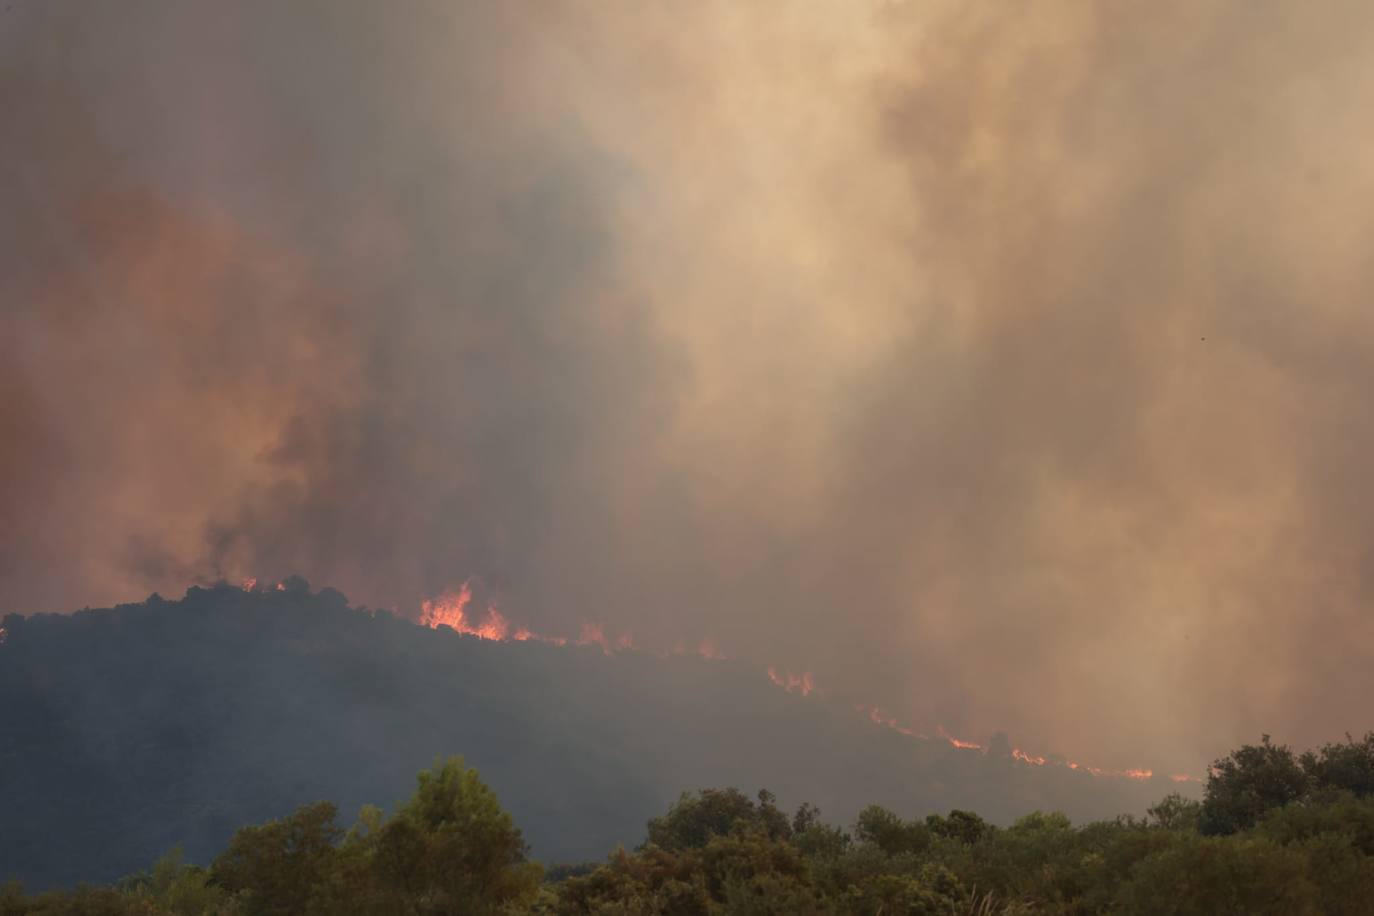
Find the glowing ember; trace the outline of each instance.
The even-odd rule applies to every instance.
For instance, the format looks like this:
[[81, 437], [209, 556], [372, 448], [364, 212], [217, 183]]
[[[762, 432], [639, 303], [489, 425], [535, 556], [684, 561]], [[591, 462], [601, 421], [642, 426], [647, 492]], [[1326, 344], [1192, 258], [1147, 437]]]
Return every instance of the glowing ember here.
[[1012, 752], [1013, 758], [1035, 766], [1044, 766], [1048, 761], [1044, 756], [1030, 755], [1018, 748], [1014, 748]]
[[773, 666], [767, 669], [768, 678], [776, 685], [781, 687], [789, 693], [798, 693], [806, 697], [815, 689], [813, 678], [810, 672], [805, 672], [800, 675], [796, 675], [789, 672], [783, 675], [779, 674]]
[[895, 718], [887, 714], [877, 706], [866, 706], [862, 704], [856, 704], [855, 710], [866, 715], [871, 722], [906, 736], [925, 739], [926, 736], [900, 724]]
[[599, 623], [583, 622], [577, 643], [578, 646], [596, 645], [600, 646], [604, 654], [611, 655], [611, 648], [606, 638], [603, 625]]
[[943, 738], [948, 741], [951, 746], [960, 749], [982, 750], [982, 746], [975, 742], [965, 741], [954, 737], [948, 734], [942, 726], [937, 726], [937, 733]]
[[242, 585], [242, 589], [247, 592], [251, 592], [256, 588], [258, 581], [256, 577], [250, 577], [243, 580]]
[[3, 627], [0, 627], [0, 645], [4, 645], [6, 643], [8, 636], [7, 629]]

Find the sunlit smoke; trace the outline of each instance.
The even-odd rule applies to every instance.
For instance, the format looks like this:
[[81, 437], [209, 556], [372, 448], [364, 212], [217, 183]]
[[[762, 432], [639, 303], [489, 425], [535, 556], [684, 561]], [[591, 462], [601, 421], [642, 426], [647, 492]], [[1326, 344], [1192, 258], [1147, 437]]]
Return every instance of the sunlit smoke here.
[[[597, 618], [602, 652], [682, 644], [680, 655], [756, 659], [816, 671], [830, 696], [879, 701], [928, 733], [944, 722], [962, 747], [1000, 727], [1117, 767], [1155, 755], [1160, 773], [1189, 772], [1244, 737], [1269, 729], [1311, 744], [1362, 726], [1374, 682], [1367, 629], [1374, 504], [1367, 491], [1374, 316], [1366, 296], [1374, 5], [1343, 3], [1341, 16], [1243, 0], [1126, 5], [820, 0], [798, 4], [596, 4], [575, 17], [561, 4], [415, 1], [416, 15], [396, 16], [388, 5], [244, 3], [28, 4], [0, 30], [0, 108], [17, 143], [0, 145], [0, 186], [15, 232], [0, 249], [0, 512], [16, 534], [0, 544], [0, 608], [62, 611], [253, 574], [268, 591], [289, 568], [373, 606], [420, 606], [466, 637], [576, 643], [584, 616]], [[501, 603], [445, 607], [443, 590], [469, 569], [501, 585]]]

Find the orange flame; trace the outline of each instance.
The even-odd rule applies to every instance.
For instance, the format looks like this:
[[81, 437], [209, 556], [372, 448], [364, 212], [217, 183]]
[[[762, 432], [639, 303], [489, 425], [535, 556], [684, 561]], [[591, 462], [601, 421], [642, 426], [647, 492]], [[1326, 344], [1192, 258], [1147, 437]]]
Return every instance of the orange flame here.
[[458, 592], [446, 591], [436, 600], [426, 600], [422, 602], [420, 624], [432, 628], [446, 626], [462, 633], [465, 622], [465, 609], [472, 599], [470, 582], [464, 581]]
[[[481, 621], [470, 620], [466, 612], [474, 597], [469, 579], [457, 591], [447, 590], [436, 599], [421, 602], [420, 624], [432, 628], [445, 626], [459, 633], [493, 641], [536, 641], [558, 646], [568, 646], [570, 639], [540, 635], [526, 626], [514, 627], [492, 602]], [[628, 631], [613, 640], [607, 637], [604, 625], [599, 622], [584, 622], [574, 643], [580, 646], [596, 645], [608, 656], [620, 651], [641, 650]], [[771, 666], [766, 669], [768, 680], [788, 692], [808, 696], [816, 692], [814, 677], [809, 670], [797, 675]], [[906, 736], [928, 740], [927, 736], [903, 724], [879, 707], [858, 704], [853, 707], [875, 724]], [[1151, 769], [1131, 769], [1113, 770], [1090, 766], [1073, 761], [1061, 761], [1055, 765], [1101, 777], [1149, 780], [1155, 775]], [[727, 657], [708, 636], [702, 639], [693, 651], [680, 639], [671, 649], [673, 655], [695, 654], [706, 660], [723, 660]], [[953, 737], [942, 726], [937, 726], [937, 734], [954, 749], [988, 752], [982, 744]], [[1011, 758], [1025, 764], [1042, 768], [1050, 763], [1047, 757], [1030, 753], [1020, 748], [1012, 748]], [[1176, 783], [1203, 781], [1195, 777], [1181, 774], [1168, 777]], [[256, 586], [256, 579], [245, 580], [245, 588]], [[281, 591], [285, 586], [279, 582], [276, 587]], [[0, 644], [5, 633], [0, 629]], [[665, 658], [670, 653], [657, 653]]]
[[812, 674], [808, 671], [798, 675], [788, 672], [784, 675], [779, 675], [775, 668], [771, 666], [766, 670], [770, 681], [790, 693], [798, 693], [804, 696], [810, 695], [815, 688]]
[[[463, 583], [457, 592], [447, 591], [435, 600], [424, 600], [421, 605], [421, 624], [433, 628], [444, 626], [460, 633], [494, 641], [503, 641], [507, 639], [512, 629], [508, 620], [493, 604], [489, 605], [482, 620], [474, 621], [468, 619], [467, 609], [472, 600], [471, 586], [469, 581]], [[515, 634], [515, 639], [527, 639], [533, 636], [526, 628]]]
[[596, 645], [600, 646], [604, 654], [611, 655], [611, 650], [604, 633], [604, 627], [601, 623], [585, 622], [581, 625], [581, 630], [577, 642], [578, 646]]
[[856, 704], [855, 710], [866, 715], [869, 720], [873, 723], [909, 737], [925, 738], [927, 737], [901, 724], [893, 717], [877, 706], [866, 706], [862, 704]]
[[247, 592], [252, 592], [256, 587], [259, 580], [255, 577], [250, 577], [243, 580], [242, 585], [242, 589]]
[[1081, 770], [1097, 777], [1112, 778], [1127, 778], [1137, 780], [1150, 780], [1154, 775], [1151, 769], [1128, 768], [1119, 770], [1102, 768], [1078, 763], [1073, 761], [1068, 761], [1064, 765], [1073, 770]]
[[960, 749], [965, 749], [982, 750], [982, 746], [979, 743], [961, 740], [952, 736], [947, 733], [943, 726], [937, 726], [937, 734], [949, 742], [952, 747]]

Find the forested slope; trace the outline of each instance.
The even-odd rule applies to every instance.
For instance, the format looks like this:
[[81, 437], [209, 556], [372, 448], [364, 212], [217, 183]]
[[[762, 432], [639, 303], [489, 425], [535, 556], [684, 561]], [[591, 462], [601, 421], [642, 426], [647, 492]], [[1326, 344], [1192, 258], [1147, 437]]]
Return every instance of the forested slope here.
[[35, 888], [111, 880], [140, 869], [177, 844], [191, 861], [208, 861], [241, 825], [270, 819], [311, 800], [332, 799], [347, 820], [369, 801], [391, 806], [411, 793], [415, 772], [441, 757], [460, 753], [484, 775], [545, 863], [598, 858], [618, 843], [637, 843], [646, 820], [687, 789], [710, 786], [769, 787], [786, 806], [812, 801], [834, 822], [849, 823], [863, 806], [875, 802], [910, 817], [968, 807], [1001, 824], [1034, 810], [1059, 810], [1078, 820], [1142, 811], [1176, 786], [1165, 780], [1102, 779], [1061, 767], [1031, 767], [1010, 758], [909, 737], [875, 725], [839, 699], [797, 696], [773, 686], [758, 668], [742, 662], [628, 652], [605, 655], [599, 647], [490, 642], [351, 608], [333, 589], [313, 593], [299, 581], [283, 592], [247, 592], [236, 587], [194, 588], [179, 602], [160, 599], [63, 616], [5, 617], [0, 661], [0, 879], [19, 878]]

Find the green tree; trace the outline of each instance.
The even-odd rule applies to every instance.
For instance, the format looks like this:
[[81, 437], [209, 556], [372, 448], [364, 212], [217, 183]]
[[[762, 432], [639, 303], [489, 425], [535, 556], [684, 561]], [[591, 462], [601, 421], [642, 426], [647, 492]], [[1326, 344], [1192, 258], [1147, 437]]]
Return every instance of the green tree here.
[[527, 848], [522, 835], [493, 792], [459, 756], [419, 773], [417, 790], [390, 821], [380, 825], [371, 841], [376, 871], [381, 881], [413, 902], [416, 912], [482, 914], [517, 905], [536, 896], [542, 871], [538, 865], [527, 861]]
[[1289, 747], [1272, 743], [1269, 735], [1264, 735], [1260, 745], [1246, 745], [1214, 763], [1210, 772], [1200, 813], [1199, 827], [1205, 835], [1226, 835], [1251, 828], [1269, 811], [1301, 798], [1308, 789], [1308, 778]]
[[177, 916], [201, 916], [220, 912], [225, 907], [225, 891], [211, 882], [209, 870], [184, 863], [181, 848], [173, 849], [156, 862], [151, 871], [124, 889], [133, 896], [152, 900], [162, 911]]
[[784, 838], [791, 835], [792, 823], [776, 806], [774, 796], [766, 790], [760, 790], [757, 804], [735, 788], [705, 789], [695, 794], [683, 793], [666, 814], [649, 820], [647, 827], [647, 843], [667, 850], [702, 849], [713, 837], [728, 835], [738, 827], [757, 827], [773, 838]]
[[872, 844], [888, 855], [897, 855], [905, 853], [917, 853], [926, 849], [931, 841], [931, 832], [927, 825], [914, 821], [905, 821], [889, 810], [877, 805], [870, 805], [859, 813], [854, 829], [855, 836], [860, 842]]
[[1147, 811], [1147, 820], [1150, 825], [1164, 830], [1198, 830], [1201, 813], [1201, 805], [1197, 800], [1185, 798], [1178, 793], [1171, 793]]
[[1374, 796], [1374, 732], [1369, 732], [1360, 741], [1356, 741], [1347, 733], [1345, 743], [1328, 743], [1315, 752], [1309, 751], [1302, 755], [1300, 762], [1314, 789], [1331, 789], [1348, 791], [1358, 797]]
[[287, 818], [241, 829], [232, 838], [227, 849], [211, 864], [210, 875], [213, 882], [235, 896], [245, 916], [295, 916], [306, 912], [312, 898], [329, 877], [343, 832], [336, 822], [337, 809], [333, 803], [323, 801], [300, 807]]
[[976, 843], [991, 831], [992, 827], [977, 814], [969, 811], [953, 809], [946, 818], [936, 815], [929, 815], [926, 820], [927, 826], [933, 834], [967, 844]]
[[1301, 850], [1283, 847], [1265, 840], [1246, 837], [1206, 837], [1196, 834], [1178, 833], [1169, 848], [1140, 862], [1119, 893], [1120, 912], [1141, 916], [1317, 916], [1319, 912], [1319, 890], [1309, 876], [1307, 859]]

